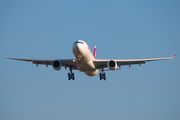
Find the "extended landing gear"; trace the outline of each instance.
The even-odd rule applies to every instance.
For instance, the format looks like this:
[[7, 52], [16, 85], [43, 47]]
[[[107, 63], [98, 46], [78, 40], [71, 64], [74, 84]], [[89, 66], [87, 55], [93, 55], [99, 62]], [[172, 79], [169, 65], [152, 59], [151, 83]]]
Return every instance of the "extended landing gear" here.
[[75, 80], [74, 73], [72, 73], [72, 67], [70, 65], [69, 70], [70, 68], [70, 73], [68, 73], [68, 80], [72, 80], [70, 79], [74, 80], [74, 78]]
[[106, 80], [106, 76], [105, 73], [99, 73], [100, 79], [101, 81], [102, 79]]
[[73, 79], [74, 80], [75, 79], [74, 74], [75, 73], [68, 73], [68, 78], [69, 80]]
[[77, 60], [79, 65], [80, 62], [81, 63], [82, 56], [80, 55], [79, 54], [77, 58], [79, 58]]
[[106, 75], [103, 71], [105, 70], [102, 68], [102, 73], [99, 73], [100, 79], [101, 81], [102, 79], [106, 80]]

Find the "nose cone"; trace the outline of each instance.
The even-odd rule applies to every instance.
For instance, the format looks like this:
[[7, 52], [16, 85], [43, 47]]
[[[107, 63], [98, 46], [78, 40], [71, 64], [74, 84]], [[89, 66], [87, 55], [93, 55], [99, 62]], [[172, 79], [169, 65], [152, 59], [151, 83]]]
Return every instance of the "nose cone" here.
[[80, 54], [80, 44], [76, 42], [73, 44], [72, 50], [75, 55]]
[[83, 41], [81, 40], [79, 40], [74, 43], [72, 48], [74, 55], [82, 54], [84, 50], [85, 46], [86, 48], [86, 43]]

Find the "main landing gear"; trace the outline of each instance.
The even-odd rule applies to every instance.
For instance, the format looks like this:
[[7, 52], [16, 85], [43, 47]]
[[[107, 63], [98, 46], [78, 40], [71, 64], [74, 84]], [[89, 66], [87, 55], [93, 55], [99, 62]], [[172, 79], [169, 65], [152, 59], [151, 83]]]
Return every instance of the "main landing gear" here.
[[99, 73], [100, 79], [101, 81], [102, 79], [106, 80], [106, 75], [103, 71], [105, 70], [102, 68], [102, 73]]
[[71, 79], [74, 80], [74, 78], [75, 80], [74, 73], [72, 73], [72, 67], [70, 65], [69, 70], [70, 68], [70, 73], [68, 73], [68, 79], [71, 80]]

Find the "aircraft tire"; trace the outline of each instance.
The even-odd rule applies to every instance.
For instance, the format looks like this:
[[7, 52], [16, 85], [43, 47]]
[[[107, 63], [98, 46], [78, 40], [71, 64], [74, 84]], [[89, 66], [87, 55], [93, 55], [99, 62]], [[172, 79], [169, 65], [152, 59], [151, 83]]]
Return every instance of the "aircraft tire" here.
[[68, 74], [68, 80], [72, 79], [71, 78], [71, 76], [69, 72]]
[[100, 80], [102, 80], [102, 74], [100, 73], [99, 72]]

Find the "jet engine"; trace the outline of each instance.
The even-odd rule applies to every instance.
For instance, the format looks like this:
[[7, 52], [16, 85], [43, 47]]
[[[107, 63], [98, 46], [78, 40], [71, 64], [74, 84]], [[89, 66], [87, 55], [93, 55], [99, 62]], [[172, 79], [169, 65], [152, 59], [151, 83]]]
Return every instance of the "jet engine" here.
[[108, 61], [107, 65], [110, 70], [116, 70], [117, 69], [117, 65], [116, 61], [112, 60], [111, 60], [109, 61]]
[[60, 70], [61, 69], [61, 65], [62, 65], [60, 61], [58, 60], [54, 60], [56, 61], [53, 61], [52, 65], [55, 70]]

